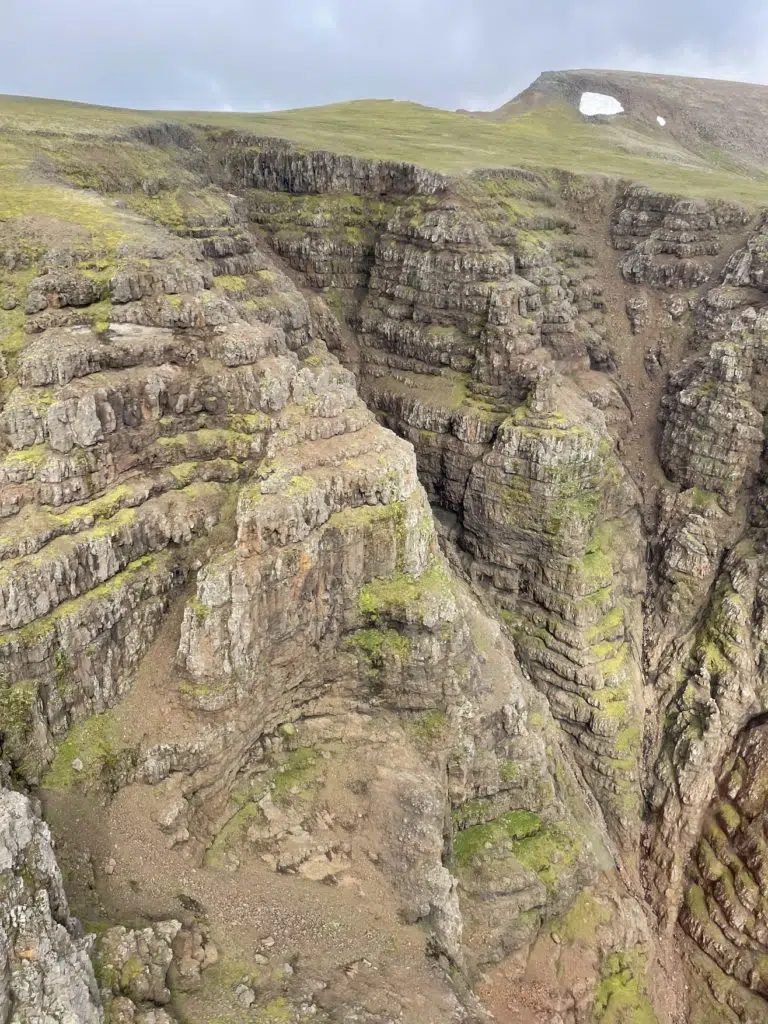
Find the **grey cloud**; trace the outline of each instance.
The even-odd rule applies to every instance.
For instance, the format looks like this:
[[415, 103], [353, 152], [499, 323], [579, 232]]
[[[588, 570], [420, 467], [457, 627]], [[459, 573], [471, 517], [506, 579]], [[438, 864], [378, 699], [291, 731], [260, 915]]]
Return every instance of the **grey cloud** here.
[[282, 0], [1, 0], [3, 33], [0, 39], [0, 92], [50, 96], [136, 107], [267, 109], [326, 103], [359, 97], [405, 98], [443, 107], [498, 105], [527, 85], [542, 70], [570, 67], [619, 67], [764, 80], [766, 23], [763, 0], [739, 0], [730, 6], [714, 0], [651, 0], [621, 4], [613, 0], [528, 0]]

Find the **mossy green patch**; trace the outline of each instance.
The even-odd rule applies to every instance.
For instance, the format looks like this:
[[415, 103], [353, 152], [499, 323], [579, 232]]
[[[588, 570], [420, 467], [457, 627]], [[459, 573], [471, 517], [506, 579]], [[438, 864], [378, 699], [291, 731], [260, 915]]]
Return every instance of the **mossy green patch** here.
[[[451, 811], [451, 819], [454, 827], [458, 833], [471, 827], [482, 824], [490, 820], [494, 820], [499, 816], [495, 799], [484, 798], [466, 801]], [[459, 748], [462, 753], [466, 753], [463, 748]]]
[[444, 739], [448, 730], [449, 722], [446, 714], [440, 710], [430, 710], [417, 716], [409, 722], [409, 729], [414, 737], [420, 742], [431, 745]]
[[639, 724], [630, 724], [618, 732], [614, 741], [614, 750], [619, 757], [631, 758], [635, 757], [639, 752], [642, 735], [642, 730]]
[[263, 1024], [287, 1024], [295, 1019], [291, 1006], [288, 1000], [282, 996], [278, 996], [267, 1002], [261, 1010], [257, 1012]]
[[513, 811], [505, 814], [487, 823], [473, 826], [457, 832], [452, 843], [455, 863], [460, 868], [469, 865], [474, 858], [484, 853], [487, 844], [494, 848], [507, 840], [520, 841], [540, 833], [543, 827], [542, 820], [537, 814], [527, 811]]
[[247, 280], [243, 277], [239, 276], [221, 275], [214, 279], [215, 286], [229, 293], [239, 293], [245, 291], [247, 287]]
[[595, 991], [594, 1016], [596, 1024], [659, 1024], [648, 995], [646, 976], [646, 954], [640, 947], [632, 950], [612, 954], [607, 957], [601, 967], [601, 979]]
[[579, 894], [568, 912], [552, 927], [552, 931], [558, 934], [564, 942], [576, 943], [590, 947], [596, 946], [599, 928], [612, 920], [613, 915], [611, 910], [601, 901], [595, 898], [589, 890], [582, 890]]
[[311, 493], [316, 488], [316, 482], [311, 476], [303, 475], [296, 475], [289, 480], [285, 490], [286, 497], [292, 497]]
[[719, 499], [717, 494], [695, 487], [690, 490], [693, 507], [698, 510], [704, 510], [717, 507]]
[[204, 860], [205, 866], [219, 868], [224, 865], [226, 854], [244, 840], [249, 825], [263, 815], [256, 802], [247, 802], [236, 811], [226, 822], [217, 835], [213, 843], [206, 853]]
[[734, 832], [741, 826], [741, 818], [737, 808], [729, 801], [724, 799], [717, 804], [717, 812], [728, 832]]
[[39, 770], [39, 754], [29, 742], [35, 719], [38, 696], [38, 688], [36, 683], [29, 681], [23, 681], [10, 686], [2, 684], [0, 679], [0, 751], [19, 771], [24, 776], [30, 773], [36, 775]]
[[549, 824], [537, 832], [514, 843], [512, 851], [515, 857], [524, 865], [534, 871], [548, 890], [554, 892], [557, 888], [561, 874], [575, 862], [582, 848], [581, 840], [566, 822]]
[[187, 606], [190, 610], [197, 624], [200, 625], [205, 622], [211, 610], [209, 606], [200, 601], [197, 597], [193, 597], [188, 601]]
[[587, 632], [587, 638], [590, 640], [595, 640], [602, 637], [611, 636], [615, 636], [622, 628], [624, 624], [624, 607], [620, 604], [616, 604], [593, 626]]
[[[114, 715], [110, 712], [93, 715], [72, 727], [66, 739], [59, 745], [54, 760], [44, 775], [41, 784], [44, 789], [58, 790], [67, 789], [79, 782], [88, 783], [96, 778], [107, 761], [114, 756], [116, 749], [114, 730]], [[76, 771], [72, 764], [77, 760], [81, 761], [82, 767], [80, 771]]]
[[119, 974], [119, 986], [122, 992], [129, 992], [132, 984], [144, 975], [144, 968], [140, 959], [135, 956], [131, 956], [122, 967]]
[[422, 602], [431, 597], [444, 597], [452, 595], [452, 578], [441, 560], [435, 560], [429, 568], [419, 577], [402, 573], [387, 579], [376, 579], [362, 587], [358, 597], [358, 607], [364, 617], [375, 622], [384, 617], [407, 617], [409, 612], [418, 616]]
[[181, 235], [193, 234], [199, 229], [225, 228], [230, 224], [232, 217], [228, 200], [222, 191], [216, 187], [196, 188], [190, 182], [187, 187], [162, 190], [151, 196], [139, 191], [127, 193], [122, 198], [135, 211], [167, 228], [172, 232]]
[[9, 467], [18, 467], [22, 466], [34, 469], [40, 466], [44, 461], [49, 448], [44, 444], [39, 444], [30, 447], [10, 452], [4, 459], [4, 464]]
[[366, 629], [359, 630], [345, 638], [345, 648], [356, 651], [364, 661], [368, 670], [376, 678], [381, 670], [391, 665], [401, 668], [407, 666], [411, 652], [411, 640], [394, 629]]
[[507, 784], [512, 784], [519, 781], [521, 777], [522, 771], [521, 765], [514, 761], [505, 759], [500, 763], [499, 770], [499, 774], [502, 781]]
[[288, 803], [295, 799], [308, 800], [322, 770], [323, 760], [319, 750], [313, 747], [299, 747], [287, 754], [273, 776], [272, 785], [272, 797], [275, 802], [283, 804]]

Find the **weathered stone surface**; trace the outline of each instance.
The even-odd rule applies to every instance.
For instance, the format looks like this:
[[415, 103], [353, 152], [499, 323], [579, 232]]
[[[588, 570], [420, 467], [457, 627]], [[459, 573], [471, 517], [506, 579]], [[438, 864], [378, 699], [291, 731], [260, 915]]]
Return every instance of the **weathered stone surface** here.
[[0, 1018], [13, 1024], [33, 1021], [40, 1024], [63, 1024], [76, 1021], [85, 1024], [101, 1024], [103, 1016], [95, 978], [88, 955], [88, 944], [78, 937], [77, 923], [70, 917], [59, 868], [56, 863], [48, 828], [34, 812], [28, 798], [3, 788], [0, 792], [0, 999]]
[[[333, 893], [345, 922], [381, 912], [409, 928], [408, 948], [305, 966], [316, 950], [270, 954], [275, 937], [232, 974], [227, 926], [218, 953], [195, 897], [133, 929], [138, 900], [98, 940], [99, 975], [113, 1021], [153, 1024], [170, 1020], [169, 999], [206, 1001], [214, 975], [225, 1011], [270, 1019], [473, 1022], [485, 1017], [467, 988], [481, 970], [512, 955], [530, 964], [562, 942], [551, 1012], [583, 1024], [619, 985], [632, 988], [631, 1012], [650, 1014], [652, 965], [669, 951], [649, 912], [687, 928], [686, 956], [708, 966], [711, 990], [745, 1023], [764, 994], [758, 810], [764, 683], [766, 478], [762, 419], [768, 401], [763, 229], [742, 207], [554, 173], [497, 170], [453, 181], [412, 166], [311, 152], [240, 135], [163, 127], [122, 140], [184, 167], [184, 188], [118, 168], [120, 202], [141, 212], [119, 245], [76, 230], [53, 242], [19, 245], [18, 231], [48, 232], [50, 225], [0, 225], [0, 304], [14, 332], [0, 338], [0, 735], [7, 776], [41, 788], [55, 814], [101, 800], [107, 818], [130, 805], [134, 830], [148, 828], [152, 881], [168, 860], [234, 891], [247, 870], [259, 884], [281, 886], [294, 936], [317, 928], [292, 892]], [[111, 907], [133, 899], [118, 843], [79, 868]], [[89, 988], [88, 964], [46, 882], [61, 960]], [[33, 920], [24, 874], [15, 866], [13, 898]], [[47, 999], [46, 965], [24, 999]], [[572, 949], [585, 959], [581, 988], [571, 983]], [[567, 916], [594, 913], [594, 937]], [[38, 900], [34, 928], [53, 935]], [[641, 878], [650, 896], [647, 919], [640, 908]], [[221, 972], [200, 973], [222, 955]]]
[[750, 321], [735, 324], [725, 340], [713, 343], [701, 368], [691, 376], [689, 367], [682, 370], [680, 377], [672, 377], [673, 392], [663, 402], [665, 421], [660, 448], [660, 457], [669, 477], [685, 487], [697, 487], [720, 495], [727, 500], [739, 491], [747, 474], [756, 469], [762, 445], [762, 417], [751, 401], [750, 385], [754, 346]]
[[724, 276], [724, 284], [737, 287], [747, 287], [754, 288], [764, 291], [768, 290], [767, 262], [768, 256], [766, 233], [767, 222], [763, 219], [759, 226], [758, 231], [748, 238], [746, 247], [733, 253], [726, 266]]
[[447, 180], [441, 175], [427, 171], [412, 164], [362, 159], [321, 151], [298, 153], [286, 148], [268, 148], [263, 152], [253, 154], [246, 170], [244, 183], [241, 166], [237, 167], [238, 181], [250, 187], [295, 193], [344, 192], [367, 195], [396, 194], [432, 194], [446, 188]]
[[764, 844], [766, 793], [766, 734], [764, 725], [755, 725], [742, 733], [719, 773], [718, 786], [697, 847], [691, 861], [681, 922], [688, 933], [722, 970], [762, 997], [768, 995], [768, 979], [764, 976], [768, 931], [763, 897], [765, 865], [761, 850]]
[[170, 920], [139, 930], [130, 930], [121, 926], [110, 929], [100, 936], [94, 958], [102, 986], [116, 995], [123, 995], [136, 1003], [151, 1002], [161, 1005], [170, 1002], [171, 994], [166, 984], [166, 977], [173, 958], [172, 944], [181, 931], [181, 922]]
[[628, 299], [626, 305], [626, 310], [632, 333], [637, 334], [643, 331], [646, 327], [648, 323], [648, 299], [644, 296], [636, 296]]
[[721, 251], [720, 232], [747, 224], [749, 213], [739, 205], [688, 199], [660, 194], [641, 186], [629, 185], [619, 191], [611, 223], [611, 236], [615, 248], [628, 251], [620, 264], [620, 271], [626, 281], [656, 288], [688, 289], [708, 281], [713, 273], [711, 258]]

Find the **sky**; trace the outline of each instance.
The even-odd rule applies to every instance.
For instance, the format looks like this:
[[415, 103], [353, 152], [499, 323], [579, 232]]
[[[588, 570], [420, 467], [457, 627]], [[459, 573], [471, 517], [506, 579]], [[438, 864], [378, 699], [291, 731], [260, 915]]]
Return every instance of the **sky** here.
[[494, 109], [517, 94], [542, 71], [569, 68], [607, 68], [727, 78], [768, 84], [768, 11], [764, 0], [465, 0], [145, 0], [0, 0], [0, 92], [68, 99], [119, 106], [173, 109], [272, 110], [362, 98], [407, 99], [444, 108]]

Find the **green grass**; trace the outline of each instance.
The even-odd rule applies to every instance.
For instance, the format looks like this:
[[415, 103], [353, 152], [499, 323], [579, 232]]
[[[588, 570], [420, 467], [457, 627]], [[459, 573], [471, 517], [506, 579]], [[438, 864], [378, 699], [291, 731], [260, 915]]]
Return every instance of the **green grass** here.
[[362, 588], [358, 597], [358, 608], [369, 623], [375, 623], [385, 617], [401, 618], [407, 616], [409, 610], [419, 614], [423, 601], [431, 596], [442, 597], [451, 595], [452, 578], [440, 560], [435, 560], [421, 576], [417, 577], [407, 574], [398, 574], [388, 579], [375, 579]]
[[599, 927], [611, 921], [613, 915], [610, 909], [603, 903], [595, 899], [589, 890], [583, 890], [578, 896], [570, 909], [552, 929], [558, 934], [564, 942], [573, 943], [594, 947], [597, 942]]
[[446, 714], [439, 710], [432, 710], [419, 715], [411, 723], [411, 732], [417, 740], [429, 744], [435, 743], [443, 738], [448, 728], [449, 723]]
[[[453, 175], [484, 167], [526, 166], [610, 175], [643, 182], [661, 190], [761, 203], [768, 200], [768, 181], [739, 172], [718, 152], [708, 161], [667, 141], [662, 146], [657, 134], [633, 125], [629, 120], [607, 124], [588, 122], [567, 104], [537, 107], [501, 123], [406, 102], [368, 100], [261, 114], [205, 112], [144, 112], [7, 96], [0, 98], [0, 130], [18, 139], [19, 134], [45, 129], [71, 138], [120, 134], [131, 127], [160, 121], [181, 123], [202, 132], [202, 125], [249, 131], [261, 135], [287, 138], [304, 149], [319, 148], [361, 156], [407, 161]], [[8, 163], [0, 152], [0, 164]]]
[[220, 868], [224, 866], [226, 853], [244, 839], [249, 825], [261, 817], [261, 810], [256, 803], [248, 802], [236, 812], [232, 816], [223, 826], [205, 855], [204, 862], [205, 866]]
[[281, 805], [289, 803], [294, 799], [306, 799], [310, 797], [312, 788], [321, 772], [323, 763], [319, 751], [312, 747], [299, 747], [289, 753], [274, 775], [272, 794], [273, 800]]
[[645, 953], [638, 947], [632, 950], [614, 953], [607, 957], [601, 968], [601, 979], [597, 987], [595, 995], [594, 1018], [600, 1024], [657, 1024], [657, 1019], [649, 998], [645, 974]]
[[[93, 781], [106, 761], [112, 757], [115, 749], [114, 730], [114, 722], [110, 712], [96, 714], [73, 726], [68, 735], [59, 747], [54, 760], [42, 779], [42, 788], [56, 790], [68, 789], [78, 781]], [[83, 763], [80, 772], [75, 771], [72, 765], [77, 758]]]
[[542, 821], [536, 813], [525, 811], [517, 811], [507, 813], [494, 820], [458, 831], [454, 838], [454, 856], [456, 864], [460, 867], [470, 864], [473, 858], [481, 855], [488, 845], [493, 846], [498, 845], [507, 840], [521, 840], [538, 834], [542, 828]]

